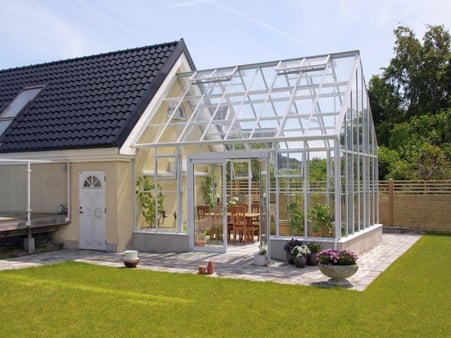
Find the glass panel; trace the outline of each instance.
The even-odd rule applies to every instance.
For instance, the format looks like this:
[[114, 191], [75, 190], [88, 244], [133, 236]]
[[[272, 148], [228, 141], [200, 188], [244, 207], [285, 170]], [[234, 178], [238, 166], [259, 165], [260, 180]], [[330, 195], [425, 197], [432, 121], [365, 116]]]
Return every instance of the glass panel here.
[[251, 212], [255, 212], [259, 214], [256, 219], [256, 223], [258, 226], [258, 230], [260, 245], [260, 250], [265, 250], [268, 254], [269, 226], [268, 211], [269, 205], [269, 201], [267, 198], [269, 192], [268, 185], [269, 173], [268, 162], [266, 158], [261, 158], [259, 161], [259, 171], [260, 175], [259, 186], [259, 204], [251, 204]]
[[158, 155], [156, 159], [157, 163], [157, 175], [159, 180], [175, 180], [177, 177], [176, 173], [177, 163], [177, 157], [174, 155]]
[[43, 88], [44, 87], [37, 87], [33, 88], [27, 88], [18, 94], [8, 106], [0, 112], [0, 136], [2, 135], [9, 125], [14, 119], [17, 114], [31, 101], [36, 97]]
[[159, 179], [160, 197], [161, 204], [158, 219], [158, 229], [161, 231], [169, 231], [173, 232], [177, 230], [177, 216], [177, 183], [175, 180], [169, 181]]
[[232, 168], [232, 179], [239, 180], [245, 180], [252, 179], [252, 173], [250, 169], [250, 161], [233, 161], [231, 162]]
[[304, 176], [302, 160], [303, 154], [302, 152], [279, 152], [278, 161], [277, 160], [278, 166], [277, 175], [280, 177], [302, 177]]
[[[162, 145], [175, 143], [174, 139], [178, 135], [176, 142], [182, 145], [189, 143], [216, 143], [222, 140], [228, 140], [242, 143], [249, 139], [264, 137], [267, 133], [267, 127], [278, 131], [271, 134], [279, 142], [283, 142], [285, 138], [296, 136], [300, 137], [305, 136], [332, 135], [336, 134], [337, 117], [341, 113], [345, 95], [353, 64], [357, 60], [356, 55], [350, 54], [301, 58], [280, 62], [272, 62], [234, 67], [220, 68], [181, 74], [170, 90], [162, 105], [164, 113], [154, 114], [150, 124], [154, 129], [152, 133], [159, 136], [153, 138], [152, 143]], [[350, 105], [362, 107], [362, 102], [357, 106], [355, 98], [351, 98]], [[174, 125], [181, 119], [186, 119], [186, 125]], [[360, 81], [354, 91], [362, 92]], [[348, 111], [356, 114], [355, 107]], [[186, 81], [187, 77], [191, 77], [190, 81]], [[172, 117], [168, 122], [168, 114]]]
[[154, 181], [154, 177], [142, 175], [137, 178], [136, 189], [138, 204], [137, 210], [139, 213], [138, 224], [139, 228], [158, 229], [161, 223], [164, 210], [164, 203], [165, 197], [162, 186]]
[[12, 121], [12, 119], [10, 120], [0, 120], [0, 135], [4, 134], [3, 133]]
[[15, 117], [25, 106], [28, 102], [34, 99], [39, 93], [43, 87], [36, 88], [31, 88], [25, 89], [15, 97], [13, 101], [0, 113], [1, 118], [11, 117]]
[[198, 164], [194, 163], [194, 205], [194, 246], [199, 249], [203, 247], [213, 249], [220, 249], [225, 247], [226, 232], [224, 227], [223, 200], [224, 192], [223, 175], [224, 165], [211, 163], [206, 164], [202, 163]]
[[102, 186], [101, 181], [95, 176], [88, 176], [84, 183], [84, 187], [87, 188], [97, 188]]

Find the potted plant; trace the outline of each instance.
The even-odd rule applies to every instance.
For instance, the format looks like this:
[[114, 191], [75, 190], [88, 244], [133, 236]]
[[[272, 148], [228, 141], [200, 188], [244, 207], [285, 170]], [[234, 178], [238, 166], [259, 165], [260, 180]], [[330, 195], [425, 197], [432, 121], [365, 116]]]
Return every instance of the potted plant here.
[[291, 251], [291, 253], [294, 257], [294, 262], [296, 267], [299, 268], [304, 268], [306, 265], [307, 259], [307, 255], [309, 255], [310, 251], [307, 245], [303, 244], [302, 245], [298, 245], [294, 247]]
[[358, 257], [354, 252], [347, 250], [343, 249], [341, 250], [327, 249], [319, 252], [318, 256], [319, 260], [319, 268], [322, 273], [329, 277], [330, 277], [329, 282], [330, 283], [338, 285], [348, 285], [349, 283], [346, 279], [354, 274], [358, 269], [356, 262]]
[[254, 264], [262, 266], [267, 264], [267, 249], [262, 245], [264, 244], [260, 243], [258, 253], [257, 251], [254, 255]]
[[207, 231], [203, 231], [201, 232], [196, 232], [195, 235], [195, 246], [200, 246], [204, 247], [206, 245], [206, 241]]
[[301, 240], [296, 239], [292, 238], [292, 239], [286, 242], [284, 246], [284, 251], [285, 251], [287, 255], [287, 259], [289, 264], [294, 264], [294, 257], [291, 253], [292, 249], [296, 246], [304, 244]]
[[319, 231], [321, 237], [332, 237], [334, 230], [334, 217], [330, 208], [329, 204], [325, 203], [316, 203], [312, 208], [311, 212], [312, 222], [312, 231], [315, 232]]
[[317, 242], [309, 242], [307, 245], [310, 251], [310, 253], [307, 257], [307, 265], [312, 266], [317, 266], [319, 263], [318, 253], [319, 253], [321, 247], [319, 243]]

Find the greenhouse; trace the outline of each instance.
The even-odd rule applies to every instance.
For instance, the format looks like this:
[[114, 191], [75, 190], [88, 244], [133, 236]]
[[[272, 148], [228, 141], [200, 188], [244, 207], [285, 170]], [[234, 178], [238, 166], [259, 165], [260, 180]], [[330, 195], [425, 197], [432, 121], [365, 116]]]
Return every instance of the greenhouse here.
[[[135, 169], [137, 177], [135, 247], [139, 249], [169, 249], [175, 251], [195, 250], [225, 252], [234, 244], [258, 243], [267, 249], [272, 258], [284, 257], [283, 245], [287, 239], [296, 238], [319, 242], [325, 247], [350, 248], [362, 253], [380, 240], [382, 228], [378, 221], [377, 174], [377, 143], [359, 51], [332, 54], [238, 66], [178, 73], [154, 107], [145, 131], [134, 146], [137, 150]], [[239, 224], [240, 216], [236, 206], [242, 206], [244, 223]]]

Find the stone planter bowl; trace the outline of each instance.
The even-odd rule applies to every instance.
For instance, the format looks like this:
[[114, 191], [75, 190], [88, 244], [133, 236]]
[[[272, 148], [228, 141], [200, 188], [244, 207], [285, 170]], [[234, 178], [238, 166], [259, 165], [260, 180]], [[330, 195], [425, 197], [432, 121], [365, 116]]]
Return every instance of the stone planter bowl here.
[[352, 265], [326, 265], [320, 263], [318, 266], [320, 271], [326, 276], [330, 277], [329, 283], [333, 284], [342, 285], [346, 285], [350, 283], [345, 279], [356, 273], [358, 267], [356, 264]]

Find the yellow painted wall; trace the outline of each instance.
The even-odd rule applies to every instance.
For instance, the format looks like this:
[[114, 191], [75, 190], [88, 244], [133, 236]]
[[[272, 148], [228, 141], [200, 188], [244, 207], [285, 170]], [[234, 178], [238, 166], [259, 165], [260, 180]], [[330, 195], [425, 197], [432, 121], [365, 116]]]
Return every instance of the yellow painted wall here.
[[119, 252], [132, 246], [132, 234], [134, 217], [133, 212], [133, 196], [134, 192], [133, 175], [133, 161], [121, 162], [100, 162], [78, 163], [71, 163], [71, 223], [67, 226], [61, 228], [55, 235], [55, 239], [64, 243], [66, 247], [73, 248], [78, 248], [79, 230], [79, 171], [104, 171], [106, 176], [105, 194], [106, 216], [106, 233], [107, 251], [115, 251]]

